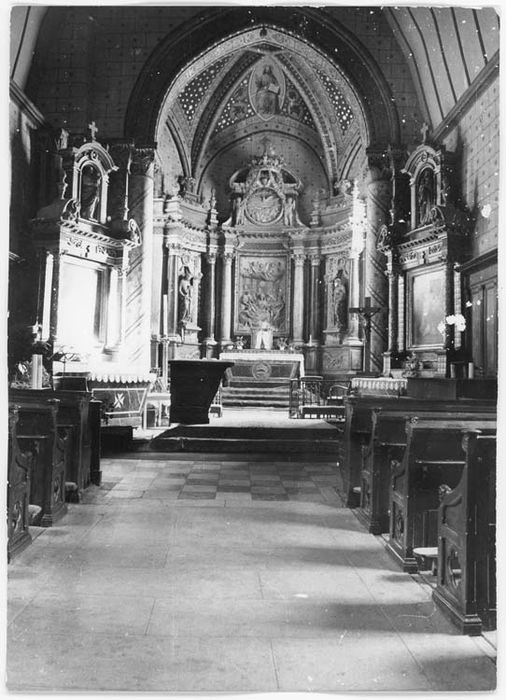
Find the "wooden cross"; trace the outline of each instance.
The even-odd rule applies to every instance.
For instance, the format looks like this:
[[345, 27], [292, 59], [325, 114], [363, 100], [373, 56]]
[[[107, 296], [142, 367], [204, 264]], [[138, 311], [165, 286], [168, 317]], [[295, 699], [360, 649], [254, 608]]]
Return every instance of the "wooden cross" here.
[[88, 128], [91, 134], [92, 141], [95, 141], [96, 135], [99, 129], [96, 125], [95, 121], [92, 121], [89, 125], [88, 123]]
[[427, 138], [427, 134], [429, 130], [429, 126], [425, 121], [422, 125], [421, 129], [420, 127], [420, 132], [422, 135], [422, 143], [426, 143]]

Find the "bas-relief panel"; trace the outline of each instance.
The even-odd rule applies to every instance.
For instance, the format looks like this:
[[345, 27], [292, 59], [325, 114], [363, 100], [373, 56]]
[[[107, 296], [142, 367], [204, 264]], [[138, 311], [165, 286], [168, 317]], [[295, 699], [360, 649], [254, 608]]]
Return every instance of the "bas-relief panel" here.
[[236, 281], [235, 328], [235, 333], [251, 333], [252, 329], [270, 329], [274, 332], [283, 334], [287, 333], [287, 310], [289, 299], [289, 284], [288, 261], [286, 255], [240, 255], [238, 263], [238, 273]]

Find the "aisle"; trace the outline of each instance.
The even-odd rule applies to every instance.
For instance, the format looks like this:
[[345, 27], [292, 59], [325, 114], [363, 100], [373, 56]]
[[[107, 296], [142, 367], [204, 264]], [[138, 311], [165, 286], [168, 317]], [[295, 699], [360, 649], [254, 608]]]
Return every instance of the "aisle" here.
[[9, 565], [8, 689], [15, 691], [209, 691], [426, 691], [487, 690], [495, 686], [494, 649], [484, 638], [461, 637], [432, 604], [429, 588], [393, 565], [377, 538], [365, 532], [350, 510], [341, 507], [335, 493], [333, 464], [326, 462], [272, 462], [268, 457], [185, 455], [134, 455], [128, 460], [103, 460], [103, 487], [90, 487], [82, 504], [70, 505], [68, 516], [54, 528], [41, 531], [31, 546]]

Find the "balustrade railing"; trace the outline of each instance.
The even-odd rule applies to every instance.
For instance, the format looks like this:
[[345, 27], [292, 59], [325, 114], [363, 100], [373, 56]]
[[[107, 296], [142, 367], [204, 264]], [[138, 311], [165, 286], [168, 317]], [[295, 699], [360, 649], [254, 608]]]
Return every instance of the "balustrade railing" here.
[[337, 382], [331, 379], [325, 379], [321, 376], [315, 375], [308, 375], [290, 381], [289, 414], [291, 418], [328, 418], [340, 420], [344, 420], [344, 397], [349, 393], [350, 387], [349, 382]]

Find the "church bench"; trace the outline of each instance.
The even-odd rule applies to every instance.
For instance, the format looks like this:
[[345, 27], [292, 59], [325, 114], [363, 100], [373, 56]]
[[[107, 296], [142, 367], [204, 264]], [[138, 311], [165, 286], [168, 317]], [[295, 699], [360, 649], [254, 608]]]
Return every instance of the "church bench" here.
[[29, 506], [30, 502], [30, 490], [33, 453], [29, 451], [23, 452], [20, 447], [17, 436], [17, 427], [19, 415], [17, 406], [9, 406], [9, 413], [7, 499], [7, 530], [8, 534], [7, 551], [8, 561], [32, 542], [29, 530], [30, 518]]
[[92, 467], [94, 484], [97, 478], [96, 474], [100, 471], [100, 452], [96, 444], [100, 442], [100, 411], [101, 403], [92, 398], [91, 392], [76, 390], [12, 390], [10, 396], [11, 400], [24, 404], [30, 403], [37, 404], [50, 398], [59, 400], [56, 420], [58, 428], [66, 433], [66, 468], [65, 481], [67, 485], [66, 491], [68, 499], [79, 502], [81, 493], [92, 481]]
[[413, 548], [437, 546], [437, 515], [440, 499], [440, 487], [455, 488], [460, 480], [465, 464], [465, 454], [462, 447], [462, 437], [465, 431], [479, 429], [494, 435], [496, 428], [495, 416], [478, 419], [450, 419], [419, 418], [415, 416], [406, 421], [407, 440], [402, 460], [391, 461], [391, 474], [389, 494], [389, 506], [390, 516], [387, 549], [402, 567], [404, 571], [412, 573], [418, 571], [418, 562], [413, 552]]
[[[406, 430], [406, 421], [409, 414], [405, 407], [393, 408], [373, 408], [371, 434], [368, 444], [362, 447], [362, 457], [360, 491], [360, 501], [356, 514], [370, 532], [374, 534], [387, 533], [389, 528], [389, 501], [390, 467], [392, 460], [402, 461], [407, 439]], [[477, 411], [474, 407], [467, 410], [456, 410], [451, 413], [452, 419], [489, 420], [490, 413]], [[416, 411], [417, 418], [446, 421], [448, 417], [447, 411]]]
[[470, 431], [465, 434], [463, 441], [465, 462], [461, 478], [455, 488], [445, 492], [438, 509], [438, 563], [437, 584], [432, 597], [438, 605], [457, 625], [463, 634], [478, 635], [485, 629], [496, 629], [496, 506], [496, 437], [479, 431]]
[[360, 500], [360, 492], [362, 461], [362, 450], [370, 441], [372, 429], [372, 415], [373, 409], [378, 408], [389, 410], [404, 411], [406, 416], [416, 415], [417, 412], [432, 412], [452, 414], [457, 411], [462, 411], [479, 414], [484, 413], [496, 415], [496, 402], [491, 400], [466, 399], [444, 400], [427, 400], [408, 397], [372, 396], [344, 396], [345, 416], [342, 440], [340, 446], [338, 458], [341, 481], [339, 490], [344, 503], [349, 507], [358, 507]]
[[68, 454], [68, 434], [66, 428], [57, 428], [57, 415], [59, 403], [57, 399], [46, 399], [39, 402], [19, 403], [18, 440], [20, 446], [23, 451], [31, 451], [34, 455], [30, 494], [30, 503], [39, 506], [41, 510], [39, 524], [44, 527], [51, 526], [67, 512], [67, 506], [65, 501], [66, 461]]

